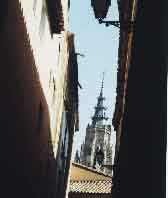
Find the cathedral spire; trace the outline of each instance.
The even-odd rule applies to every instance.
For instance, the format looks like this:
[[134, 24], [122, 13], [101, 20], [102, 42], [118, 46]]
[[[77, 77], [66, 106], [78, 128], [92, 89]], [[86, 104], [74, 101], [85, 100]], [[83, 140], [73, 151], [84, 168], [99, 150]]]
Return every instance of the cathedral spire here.
[[104, 97], [103, 96], [103, 92], [104, 84], [104, 74], [106, 73], [103, 72], [102, 84], [101, 87], [100, 96]]
[[105, 98], [103, 95], [104, 81], [104, 73], [103, 71], [103, 76], [101, 86], [100, 94], [97, 99], [98, 99], [97, 104], [95, 107], [95, 112], [93, 117], [92, 118], [92, 124], [94, 125], [99, 124], [97, 125], [102, 125], [105, 123], [103, 122], [109, 119], [106, 116], [106, 111], [105, 113], [106, 107], [104, 105], [103, 100], [104, 102]]
[[97, 98], [97, 102], [93, 116], [91, 125], [87, 124], [86, 130], [85, 143], [82, 145], [80, 159], [81, 157], [81, 163], [85, 165], [90, 167], [95, 168], [100, 171], [104, 171], [106, 174], [110, 174], [111, 176], [111, 170], [109, 171], [106, 166], [107, 165], [112, 161], [111, 144], [111, 125], [106, 122], [108, 119], [106, 115], [106, 108], [104, 105], [105, 98], [104, 95], [104, 71], [103, 73], [103, 77], [101, 83], [100, 90], [99, 94]]

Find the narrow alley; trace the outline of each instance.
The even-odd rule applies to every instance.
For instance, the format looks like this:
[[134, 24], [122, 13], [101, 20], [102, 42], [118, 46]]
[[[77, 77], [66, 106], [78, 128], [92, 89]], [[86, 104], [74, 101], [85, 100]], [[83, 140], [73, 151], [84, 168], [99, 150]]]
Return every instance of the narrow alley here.
[[[79, 5], [78, 11], [93, 18], [91, 22], [77, 15], [75, 9], [78, 2], [71, 0], [2, 0], [0, 8], [0, 60], [1, 64], [0, 81], [0, 89], [1, 93], [0, 102], [0, 129], [1, 133], [0, 148], [0, 189], [1, 197], [8, 198], [14, 197], [21, 198], [120, 198], [128, 197], [133, 198], [166, 198], [166, 150], [167, 114], [166, 110], [167, 104], [167, 89], [168, 40], [167, 13], [168, 3], [164, 0], [157, 2], [150, 0], [93, 0], [82, 2], [90, 7], [90, 11]], [[109, 19], [109, 13], [113, 12], [113, 8], [118, 17]], [[87, 49], [88, 45], [95, 54], [89, 54]], [[85, 50], [86, 54], [82, 54], [79, 50]], [[96, 83], [101, 72], [100, 82]], [[87, 28], [93, 32], [87, 33]], [[88, 119], [83, 119], [86, 113]], [[87, 39], [81, 41], [83, 37]], [[81, 62], [80, 58], [84, 58]]]

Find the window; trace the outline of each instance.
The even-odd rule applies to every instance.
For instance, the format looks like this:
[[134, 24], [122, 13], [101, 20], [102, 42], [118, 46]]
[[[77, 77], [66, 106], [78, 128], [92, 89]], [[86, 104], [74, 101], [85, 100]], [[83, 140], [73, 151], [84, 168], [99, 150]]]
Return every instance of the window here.
[[58, 184], [60, 187], [57, 189], [61, 188], [60, 190], [65, 187], [65, 183], [67, 178], [67, 170], [68, 160], [67, 162], [68, 153], [69, 137], [69, 131], [67, 121], [67, 111], [63, 112], [62, 119], [60, 135], [59, 143], [58, 154], [58, 170], [59, 174], [57, 178]]
[[33, 3], [33, 9], [34, 15], [35, 15], [37, 4], [37, 0], [34, 0]]
[[70, 0], [68, 0], [68, 9], [70, 9]]
[[88, 154], [91, 155], [92, 153], [92, 148], [90, 147], [88, 151]]
[[68, 153], [68, 145], [69, 133], [67, 123], [66, 117], [67, 113], [65, 112], [63, 112], [63, 117], [61, 136], [62, 136], [61, 138], [62, 146], [61, 151], [62, 155], [61, 156], [63, 161], [66, 160]]
[[60, 42], [59, 44], [59, 53], [60, 51]]
[[41, 16], [39, 29], [39, 33], [40, 39], [42, 39], [44, 35], [46, 21], [47, 17], [47, 13], [45, 4], [43, 3], [42, 7]]

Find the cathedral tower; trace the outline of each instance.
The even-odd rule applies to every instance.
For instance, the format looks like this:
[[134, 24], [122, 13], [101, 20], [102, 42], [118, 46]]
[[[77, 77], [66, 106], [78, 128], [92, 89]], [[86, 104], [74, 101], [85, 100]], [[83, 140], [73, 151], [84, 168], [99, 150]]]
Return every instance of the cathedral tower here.
[[104, 74], [103, 77], [100, 93], [97, 99], [97, 105], [95, 106], [95, 110], [94, 114], [92, 118], [92, 123], [87, 125], [86, 132], [85, 141], [83, 145], [82, 143], [81, 150], [81, 161], [84, 165], [98, 169], [100, 169], [104, 171], [105, 172], [109, 173], [109, 171], [104, 168], [103, 169], [104, 165], [111, 165], [112, 163], [112, 153], [111, 132], [111, 125], [107, 124], [108, 118], [106, 115], [106, 111], [107, 109], [104, 105], [105, 98], [103, 94]]

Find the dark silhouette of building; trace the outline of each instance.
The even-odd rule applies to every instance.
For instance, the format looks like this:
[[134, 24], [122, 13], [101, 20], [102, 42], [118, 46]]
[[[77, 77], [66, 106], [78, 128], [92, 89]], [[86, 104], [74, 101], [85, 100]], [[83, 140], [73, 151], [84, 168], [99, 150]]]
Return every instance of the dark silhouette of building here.
[[[117, 133], [117, 139], [114, 171], [112, 193], [112, 198], [120, 198], [127, 197], [131, 198], [150, 197], [156, 198], [161, 197], [165, 198], [166, 196], [165, 178], [166, 152], [166, 76], [168, 60], [168, 45], [166, 37], [168, 32], [166, 26], [168, 2], [161, 0], [160, 3], [149, 0], [136, 1], [137, 7], [137, 13], [135, 27], [132, 33], [133, 37], [132, 43], [130, 46], [128, 41], [130, 34], [121, 30], [120, 35], [119, 58], [118, 73], [117, 92], [116, 107], [113, 122], [114, 127]], [[119, 0], [119, 4], [120, 20], [129, 19], [129, 13], [131, 16], [133, 1], [127, 1]], [[129, 64], [127, 68], [127, 61], [129, 58]]]
[[[1, 133], [0, 148], [0, 191], [1, 197], [34, 198], [53, 198], [57, 197], [64, 198], [68, 180], [74, 130], [78, 130], [78, 71], [74, 45], [74, 35], [65, 30], [67, 24], [66, 17], [63, 15], [69, 10], [64, 8], [69, 5], [62, 5], [61, 1], [44, 1], [2, 0], [0, 8], [0, 20], [1, 24], [0, 31], [0, 61], [1, 65], [0, 80], [0, 107], [1, 111], [0, 120], [0, 129]], [[62, 185], [58, 192], [58, 184], [57, 180], [58, 173], [62, 174], [59, 179]], [[59, 164], [62, 163], [61, 169]]]

